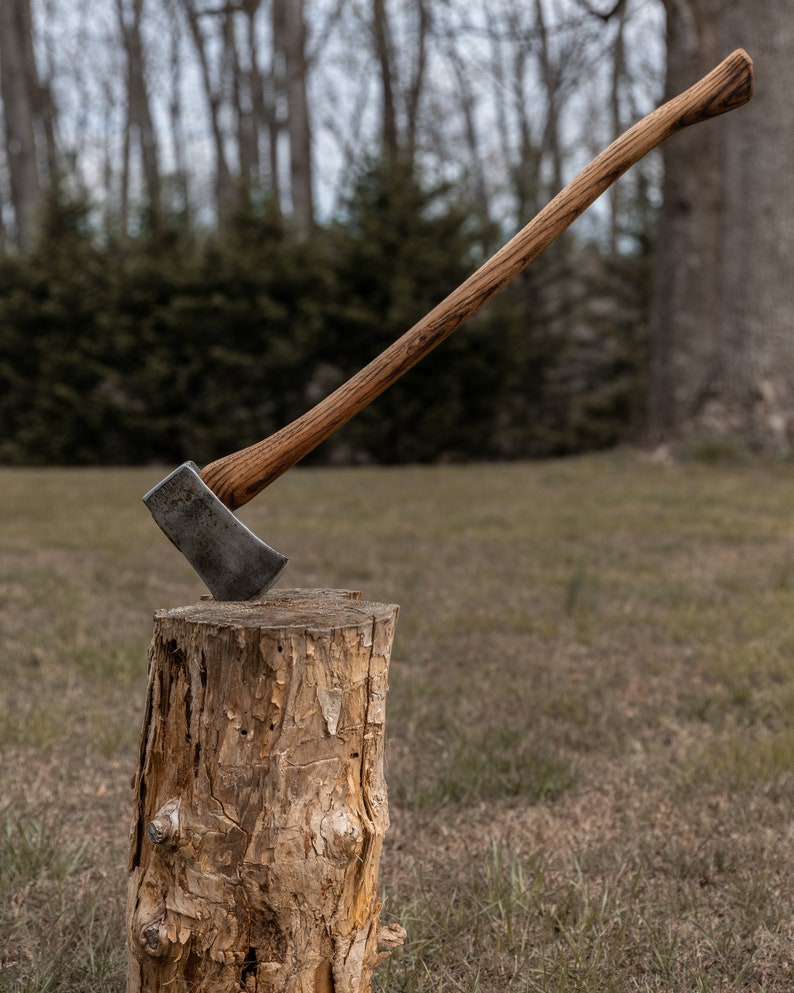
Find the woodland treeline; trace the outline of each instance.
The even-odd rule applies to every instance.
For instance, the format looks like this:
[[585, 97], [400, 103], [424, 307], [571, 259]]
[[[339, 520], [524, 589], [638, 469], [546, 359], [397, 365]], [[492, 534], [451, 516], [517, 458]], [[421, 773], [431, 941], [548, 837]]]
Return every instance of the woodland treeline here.
[[[509, 0], [245, 0], [221, 4], [196, 0], [103, 0], [74, 8], [64, 0], [0, 0], [0, 75], [4, 136], [0, 165], [0, 461], [13, 464], [205, 461], [254, 441], [303, 412], [411, 326], [540, 208], [577, 169], [661, 96], [661, 12], [652, 0], [513, 3]], [[463, 329], [320, 450], [316, 457], [340, 462], [533, 457], [605, 447], [630, 437], [644, 416], [651, 262], [659, 197], [659, 163], [651, 158], [624, 179], [589, 220], [564, 237]]]
[[[409, 179], [376, 169], [362, 176], [344, 222], [318, 229], [310, 239], [295, 240], [281, 218], [244, 212], [229, 218], [222, 232], [195, 238], [180, 228], [156, 229], [130, 241], [97, 243], [81, 205], [52, 204], [38, 248], [0, 259], [0, 460], [10, 464], [176, 462], [189, 457], [201, 463], [259, 439], [300, 414], [386, 347], [469, 274], [479, 245], [467, 227], [470, 219], [443, 190], [427, 193]], [[341, 462], [534, 457], [604, 447], [625, 438], [641, 409], [648, 260], [641, 254], [616, 260], [581, 245], [575, 274], [560, 272], [571, 263], [571, 250], [547, 253], [471, 321], [322, 448], [316, 457]]]

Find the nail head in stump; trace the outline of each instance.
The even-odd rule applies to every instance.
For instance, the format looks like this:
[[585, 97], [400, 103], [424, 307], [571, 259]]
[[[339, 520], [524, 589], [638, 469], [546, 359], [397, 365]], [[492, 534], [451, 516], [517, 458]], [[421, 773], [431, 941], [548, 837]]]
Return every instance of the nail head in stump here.
[[[387, 953], [379, 952], [378, 868], [388, 812], [383, 768], [384, 710], [389, 660], [398, 607], [365, 602], [347, 591], [278, 591], [248, 603], [206, 602], [156, 613], [133, 813], [127, 922], [129, 953], [127, 993], [258, 991], [262, 993], [369, 993], [373, 969]], [[394, 928], [381, 931], [382, 944], [395, 945]]]

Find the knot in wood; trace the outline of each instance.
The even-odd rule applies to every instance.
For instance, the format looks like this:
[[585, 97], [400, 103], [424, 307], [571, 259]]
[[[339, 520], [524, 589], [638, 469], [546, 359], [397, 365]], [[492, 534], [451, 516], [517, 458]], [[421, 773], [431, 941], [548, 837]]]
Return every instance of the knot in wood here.
[[388, 818], [384, 769], [383, 700], [397, 609], [323, 591], [283, 591], [250, 604], [205, 602], [156, 614], [137, 787], [129, 895], [129, 993], [201, 990], [224, 993], [258, 990], [364, 993], [371, 988], [371, 973], [382, 959], [376, 944], [379, 915], [378, 865]]
[[154, 958], [159, 958], [166, 954], [170, 945], [166, 931], [164, 918], [161, 917], [143, 924], [139, 931], [139, 945], [146, 954]]
[[335, 807], [322, 819], [321, 832], [325, 845], [326, 854], [333, 859], [349, 859], [353, 856], [359, 854], [363, 846], [364, 834], [359, 820], [344, 807]]
[[174, 845], [178, 842], [179, 834], [179, 812], [180, 804], [178, 799], [171, 799], [161, 806], [147, 826], [147, 835], [152, 844], [159, 845], [169, 844]]

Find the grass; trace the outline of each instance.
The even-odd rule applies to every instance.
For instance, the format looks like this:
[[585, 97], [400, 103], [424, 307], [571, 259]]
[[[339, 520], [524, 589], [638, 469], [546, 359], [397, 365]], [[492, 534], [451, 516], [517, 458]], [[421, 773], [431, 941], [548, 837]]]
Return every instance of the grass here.
[[108, 991], [119, 988], [124, 962], [123, 950], [119, 943], [121, 909], [111, 904], [107, 894], [103, 900], [103, 882], [87, 862], [87, 841], [60, 837], [54, 826], [27, 818], [18, 820], [8, 812], [0, 828], [0, 897], [4, 909], [0, 917], [4, 944], [0, 961], [0, 987], [20, 993], [62, 990]]
[[[376, 993], [454, 991], [465, 993], [691, 991], [782, 993], [794, 986], [794, 849], [791, 844], [794, 761], [794, 540], [790, 504], [794, 466], [705, 453], [679, 465], [659, 465], [627, 451], [593, 457], [526, 465], [292, 471], [240, 514], [255, 530], [292, 558], [282, 585], [354, 588], [402, 608], [390, 675], [387, 764], [392, 821], [381, 866], [386, 916], [404, 923], [410, 940], [377, 974]], [[203, 591], [198, 579], [153, 525], [139, 498], [163, 473], [143, 470], [0, 470], [0, 991], [122, 991], [125, 976], [123, 930], [131, 777], [145, 693], [146, 651], [154, 609], [194, 601]]]

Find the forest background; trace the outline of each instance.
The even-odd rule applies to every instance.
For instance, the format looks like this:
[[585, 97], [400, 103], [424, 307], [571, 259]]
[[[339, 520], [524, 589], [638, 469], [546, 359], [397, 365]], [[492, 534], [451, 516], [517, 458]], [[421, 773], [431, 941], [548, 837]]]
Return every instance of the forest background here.
[[[0, 0], [0, 88], [5, 142], [0, 150], [0, 462], [8, 464], [134, 464], [211, 459], [258, 440], [304, 411], [397, 338], [535, 214], [582, 165], [673, 89], [688, 85], [736, 46], [724, 31], [687, 35], [683, 9], [705, 19], [715, 2], [447, 0], [103, 0], [75, 6], [65, 0]], [[336, 464], [538, 457], [588, 451], [643, 437], [675, 432], [681, 418], [666, 405], [673, 331], [659, 354], [659, 315], [677, 296], [661, 287], [657, 252], [666, 176], [656, 153], [634, 168], [572, 229], [448, 342], [320, 449], [314, 458]], [[715, 139], [703, 142], [722, 161]]]

